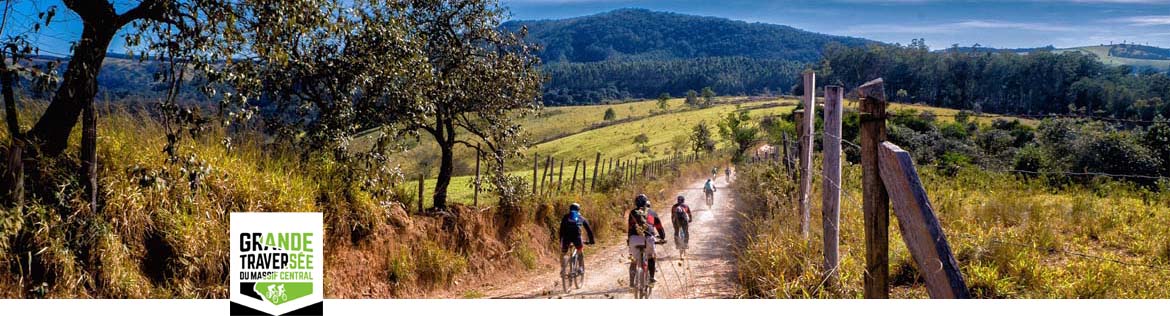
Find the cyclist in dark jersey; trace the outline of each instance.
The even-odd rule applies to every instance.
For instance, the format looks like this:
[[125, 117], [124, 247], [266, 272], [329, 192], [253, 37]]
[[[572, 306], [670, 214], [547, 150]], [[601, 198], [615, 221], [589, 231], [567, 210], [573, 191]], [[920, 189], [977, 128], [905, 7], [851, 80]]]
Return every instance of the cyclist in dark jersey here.
[[[559, 238], [561, 242], [562, 257], [568, 251], [570, 243], [574, 246], [580, 255], [580, 266], [584, 268], [584, 261], [583, 244], [589, 244], [591, 245], [595, 243], [594, 236], [588, 221], [580, 214], [580, 204], [574, 203], [570, 205], [569, 212], [563, 216], [559, 230]], [[588, 238], [588, 243], [583, 243], [582, 233], [581, 229], [583, 227]]]

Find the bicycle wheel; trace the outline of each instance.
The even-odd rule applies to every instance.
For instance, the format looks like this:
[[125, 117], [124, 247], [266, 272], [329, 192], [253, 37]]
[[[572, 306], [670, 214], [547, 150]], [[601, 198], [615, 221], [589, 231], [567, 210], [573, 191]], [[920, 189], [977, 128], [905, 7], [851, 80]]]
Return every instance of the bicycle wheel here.
[[572, 275], [573, 287], [579, 289], [581, 288], [581, 281], [585, 281], [585, 267], [580, 263], [584, 260], [579, 253], [573, 256], [573, 273]]
[[569, 263], [570, 258], [563, 257], [562, 261], [562, 265], [561, 278], [562, 289], [564, 293], [569, 293], [569, 283], [572, 282], [570, 275], [570, 271], [571, 267]]

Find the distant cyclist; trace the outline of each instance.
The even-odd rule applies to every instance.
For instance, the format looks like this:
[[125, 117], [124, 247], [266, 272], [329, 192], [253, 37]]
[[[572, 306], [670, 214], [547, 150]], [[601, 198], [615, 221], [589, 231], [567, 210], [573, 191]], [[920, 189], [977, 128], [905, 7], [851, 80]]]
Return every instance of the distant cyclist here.
[[708, 179], [704, 185], [704, 191], [707, 204], [710, 205], [714, 203], [714, 193], [716, 190], [712, 179]]
[[729, 166], [725, 168], [726, 180], [726, 181], [730, 182], [731, 171], [730, 166]]
[[672, 221], [674, 229], [674, 236], [678, 238], [680, 231], [687, 231], [683, 240], [684, 244], [688, 243], [690, 235], [689, 230], [689, 223], [693, 221], [690, 207], [685, 202], [685, 197], [680, 194], [677, 198], [677, 203], [672, 206]]
[[717, 178], [718, 167], [716, 166], [714, 166], [711, 171], [712, 176], [710, 177], [713, 178]]
[[583, 226], [588, 238], [587, 244], [591, 245], [595, 243], [594, 236], [588, 221], [580, 214], [580, 204], [574, 203], [569, 206], [569, 211], [562, 219], [559, 230], [559, 236], [561, 243], [562, 257], [567, 252], [571, 243], [577, 250], [579, 257], [579, 266], [584, 268], [584, 263], [583, 242], [581, 230]]
[[[629, 251], [632, 257], [636, 257], [638, 254], [637, 246], [646, 245], [645, 253], [648, 257], [648, 268], [651, 283], [655, 283], [656, 263], [654, 245], [657, 243], [656, 236], [665, 237], [665, 232], [661, 222], [657, 214], [651, 209], [648, 197], [643, 194], [639, 194], [634, 200], [636, 208], [629, 212], [628, 221], [628, 241]], [[631, 262], [631, 271], [633, 270], [637, 262]], [[633, 286], [633, 281], [629, 284]]]

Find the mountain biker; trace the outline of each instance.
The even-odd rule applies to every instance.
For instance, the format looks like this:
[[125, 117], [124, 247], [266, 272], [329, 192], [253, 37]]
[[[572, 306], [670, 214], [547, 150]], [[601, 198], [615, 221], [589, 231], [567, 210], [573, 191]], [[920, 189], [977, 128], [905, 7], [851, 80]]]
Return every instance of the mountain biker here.
[[730, 181], [730, 177], [731, 171], [730, 166], [729, 166], [725, 168], [725, 172], [727, 179], [727, 181]]
[[[639, 194], [634, 200], [636, 208], [629, 212], [628, 221], [628, 225], [627, 242], [631, 256], [635, 258], [638, 254], [637, 246], [646, 245], [645, 253], [648, 257], [648, 267], [650, 279], [650, 283], [655, 283], [656, 261], [654, 247], [656, 242], [655, 236], [665, 237], [665, 232], [661, 222], [657, 214], [651, 209], [648, 197], [643, 194]], [[637, 262], [631, 262], [631, 266], [638, 264]]]
[[594, 236], [588, 221], [580, 214], [580, 205], [577, 203], [572, 203], [569, 208], [569, 212], [563, 216], [561, 222], [559, 230], [559, 238], [561, 242], [562, 257], [567, 252], [571, 243], [576, 248], [580, 258], [579, 262], [581, 267], [584, 268], [584, 258], [581, 228], [584, 227], [588, 240], [587, 244], [591, 245], [595, 243]]
[[714, 188], [713, 180], [708, 178], [704, 186], [704, 192], [709, 194], [715, 192], [716, 190], [715, 186]]
[[[672, 221], [674, 229], [674, 236], [678, 237], [681, 228], [686, 229], [693, 220], [689, 206], [685, 204], [685, 197], [680, 194], [677, 198], [677, 203], [672, 206]], [[689, 233], [688, 233], [684, 241], [685, 242], [689, 241]]]
[[716, 178], [717, 177], [718, 167], [716, 166], [715, 165], [712, 169], [711, 174], [712, 172], [712, 178]]

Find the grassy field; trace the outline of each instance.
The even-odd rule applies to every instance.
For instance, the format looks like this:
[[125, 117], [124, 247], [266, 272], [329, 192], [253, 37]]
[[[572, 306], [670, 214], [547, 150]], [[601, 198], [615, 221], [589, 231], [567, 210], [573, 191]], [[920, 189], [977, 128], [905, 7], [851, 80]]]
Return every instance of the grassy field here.
[[1109, 53], [1111, 46], [1086, 46], [1059, 50], [1055, 52], [1079, 51], [1097, 56], [1101, 62], [1111, 66], [1129, 65], [1151, 67], [1165, 71], [1170, 69], [1170, 60], [1161, 60], [1139, 59], [1110, 56]]
[[[558, 107], [547, 108], [540, 118], [527, 118], [521, 123], [536, 139], [541, 137], [564, 136], [530, 147], [526, 152], [527, 156], [540, 155], [540, 168], [544, 167], [544, 157], [551, 155], [558, 159], [566, 159], [563, 184], [567, 191], [573, 172], [572, 162], [578, 158], [587, 162], [583, 171], [577, 171], [587, 175], [587, 181], [592, 178], [594, 161], [597, 153], [601, 153], [603, 159], [639, 160], [639, 163], [667, 159], [672, 155], [672, 140], [689, 135], [693, 127], [701, 121], [708, 123], [716, 140], [720, 140], [715, 124], [727, 114], [739, 108], [752, 108], [768, 103], [778, 103], [782, 106], [753, 109], [748, 112], [755, 118], [792, 112], [797, 101], [789, 99], [781, 99], [749, 101], [745, 98], [719, 98], [720, 105], [698, 110], [680, 109], [683, 99], [671, 99], [672, 111], [654, 114], [658, 109], [656, 101], [645, 101], [613, 105]], [[452, 178], [448, 193], [450, 200], [463, 203], [472, 203], [474, 195], [473, 182], [475, 176], [463, 175]], [[625, 115], [633, 116], [636, 120], [597, 128], [590, 128], [593, 124], [601, 122], [606, 108], [614, 108], [620, 120]], [[512, 162], [510, 174], [527, 179], [532, 177], [532, 160]], [[424, 180], [424, 208], [432, 204], [430, 200], [436, 181], [433, 177]], [[633, 137], [644, 133], [648, 136], [647, 152], [641, 152], [633, 142]], [[456, 156], [465, 165], [474, 165], [474, 155], [470, 151]], [[402, 185], [402, 191], [417, 192], [417, 176], [409, 182]], [[493, 200], [490, 192], [481, 192], [481, 202]], [[577, 133], [559, 133], [558, 128]], [[554, 172], [561, 172], [557, 163]]]
[[[967, 168], [955, 176], [943, 176], [930, 167], [919, 167], [920, 175], [973, 296], [979, 298], [1167, 298], [1170, 292], [1164, 285], [1170, 283], [1170, 233], [1164, 224], [1170, 221], [1170, 195], [1137, 186], [1103, 179], [1092, 184], [1054, 188], [1043, 181]], [[810, 241], [801, 238], [795, 218], [796, 203], [782, 195], [796, 186], [775, 166], [741, 166], [737, 184], [743, 203], [740, 210], [763, 220], [747, 225], [740, 254], [738, 278], [746, 290], [744, 296], [776, 298], [861, 298], [865, 258], [860, 166], [844, 166], [841, 205], [840, 288], [826, 288], [823, 279], [820, 220], [821, 177], [814, 177]], [[925, 287], [899, 232], [896, 219], [891, 216], [889, 266], [892, 298], [926, 298]]]

